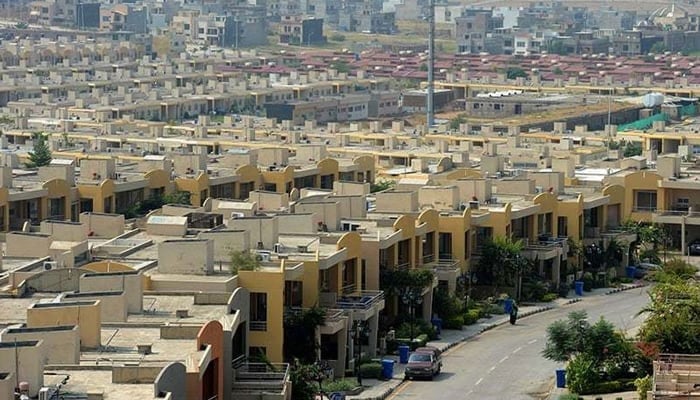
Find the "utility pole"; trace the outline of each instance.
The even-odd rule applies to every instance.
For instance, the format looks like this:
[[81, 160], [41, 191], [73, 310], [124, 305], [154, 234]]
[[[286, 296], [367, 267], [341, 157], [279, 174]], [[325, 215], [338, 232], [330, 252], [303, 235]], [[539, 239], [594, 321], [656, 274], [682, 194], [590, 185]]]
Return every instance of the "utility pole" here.
[[435, 0], [429, 0], [428, 23], [429, 23], [428, 42], [428, 81], [426, 105], [427, 114], [426, 119], [427, 131], [429, 132], [430, 128], [434, 125], [434, 66], [435, 56], [434, 51], [435, 21]]

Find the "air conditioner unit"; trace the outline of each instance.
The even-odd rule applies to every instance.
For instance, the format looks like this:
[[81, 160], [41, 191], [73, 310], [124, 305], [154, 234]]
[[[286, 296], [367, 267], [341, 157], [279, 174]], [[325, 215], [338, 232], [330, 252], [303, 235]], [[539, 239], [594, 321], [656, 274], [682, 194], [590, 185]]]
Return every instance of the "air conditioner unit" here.
[[269, 251], [256, 251], [256, 258], [258, 261], [265, 262], [269, 262], [271, 258], [271, 252]]
[[233, 219], [237, 219], [244, 218], [245, 216], [245, 214], [240, 212], [231, 212], [230, 218]]
[[277, 243], [273, 245], [273, 251], [276, 253], [282, 253], [284, 249], [284, 247], [281, 243]]
[[38, 395], [38, 400], [51, 400], [54, 394], [54, 389], [47, 387], [43, 387], [39, 390]]
[[49, 270], [56, 269], [58, 266], [57, 262], [53, 261], [45, 261], [43, 264], [44, 271], [45, 270]]

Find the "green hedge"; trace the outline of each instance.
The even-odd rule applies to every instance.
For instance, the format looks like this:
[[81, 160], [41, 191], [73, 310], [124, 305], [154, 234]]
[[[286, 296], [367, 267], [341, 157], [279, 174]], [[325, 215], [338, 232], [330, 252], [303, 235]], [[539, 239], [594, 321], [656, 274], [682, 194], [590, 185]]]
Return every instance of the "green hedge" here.
[[446, 320], [443, 320], [443, 326], [442, 324], [443, 329], [452, 329], [461, 330], [464, 324], [464, 317], [459, 315], [450, 318]]
[[632, 391], [637, 390], [635, 386], [634, 381], [626, 380], [614, 380], [612, 381], [601, 382], [594, 385], [587, 391], [580, 393], [585, 395], [592, 394], [603, 394], [620, 392], [625, 391]]
[[362, 378], [377, 379], [382, 379], [382, 367], [380, 363], [368, 363], [360, 366], [360, 373]]
[[543, 295], [541, 299], [542, 302], [551, 302], [555, 300], [559, 297], [557, 293], [548, 293], [544, 295]]
[[465, 325], [469, 325], [473, 324], [477, 322], [481, 315], [481, 311], [478, 309], [469, 309], [465, 314], [463, 318], [463, 321]]

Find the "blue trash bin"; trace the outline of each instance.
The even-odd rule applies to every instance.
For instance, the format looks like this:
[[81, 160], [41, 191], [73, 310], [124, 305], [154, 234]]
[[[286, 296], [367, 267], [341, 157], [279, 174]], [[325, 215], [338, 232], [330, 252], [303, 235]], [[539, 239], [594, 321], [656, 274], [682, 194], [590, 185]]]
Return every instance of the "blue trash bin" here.
[[382, 367], [382, 376], [383, 378], [388, 380], [393, 378], [393, 374], [394, 366], [395, 361], [391, 359], [382, 359], [381, 363]]
[[625, 269], [627, 279], [628, 278], [635, 278], [636, 272], [636, 267], [634, 266], [627, 266]]
[[441, 334], [442, 324], [442, 319], [437, 317], [431, 320], [432, 325], [435, 327], [436, 331], [436, 332], [439, 336]]
[[579, 296], [581, 296], [583, 295], [584, 287], [584, 282], [582, 281], [575, 281], [575, 294]]
[[556, 387], [559, 388], [564, 388], [566, 385], [566, 370], [562, 369], [558, 369], [555, 371], [556, 375]]
[[399, 359], [401, 364], [406, 364], [408, 361], [410, 349], [410, 347], [406, 345], [402, 345], [398, 346], [399, 355]]
[[513, 299], [509, 298], [508, 298], [504, 300], [504, 311], [506, 314], [510, 314], [512, 310], [513, 306]]

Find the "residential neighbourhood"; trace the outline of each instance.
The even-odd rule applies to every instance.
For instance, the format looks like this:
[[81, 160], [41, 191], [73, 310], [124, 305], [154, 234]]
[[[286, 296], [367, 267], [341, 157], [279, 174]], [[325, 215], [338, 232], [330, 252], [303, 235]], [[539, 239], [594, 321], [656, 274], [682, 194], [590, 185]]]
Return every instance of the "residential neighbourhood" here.
[[[620, 393], [634, 386], [649, 399], [699, 393], [695, 313], [670, 312], [688, 319], [658, 322], [669, 297], [695, 306], [700, 249], [700, 59], [700, 9], [694, 3], [676, 2], [631, 10], [547, 2], [487, 7], [451, 2], [377, 1], [127, 1], [21, 0], [0, 5], [0, 399], [268, 399], [403, 398], [453, 396], [480, 399], [537, 394], [554, 399], [568, 387], [571, 394], [595, 394], [612, 380]], [[602, 318], [612, 323], [610, 345], [628, 342], [627, 354], [643, 353], [645, 369], [622, 363], [619, 379], [610, 377], [611, 360], [601, 356], [590, 362], [604, 370], [586, 386], [568, 370], [597, 351], [589, 346], [557, 350], [555, 329], [567, 317], [576, 327], [569, 335], [609, 329], [595, 322]], [[403, 41], [426, 21], [435, 23], [437, 51], [422, 34], [416, 42]], [[657, 333], [673, 323], [688, 331], [687, 341]], [[515, 378], [501, 387], [495, 383], [496, 367]], [[432, 382], [413, 382], [427, 371]], [[567, 370], [569, 383], [560, 382], [559, 371]]]

